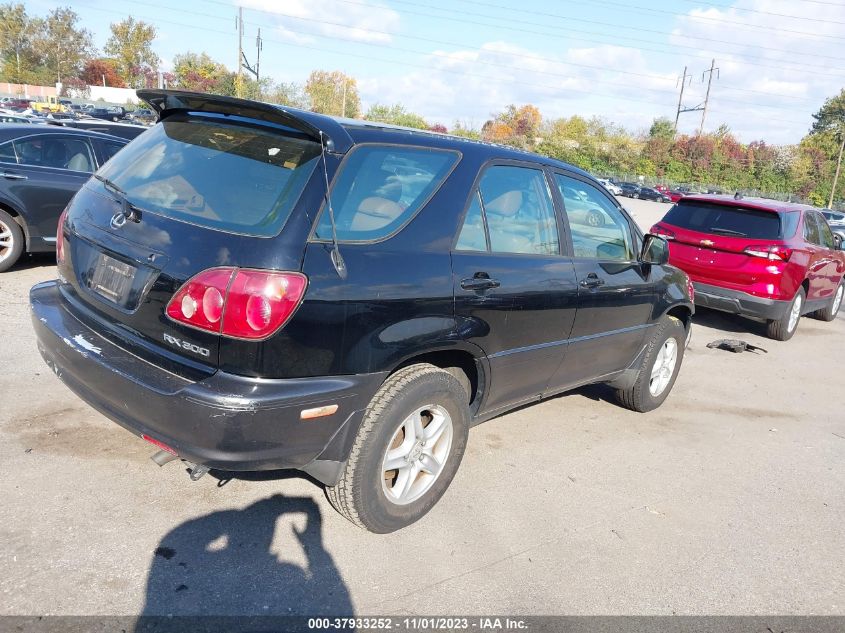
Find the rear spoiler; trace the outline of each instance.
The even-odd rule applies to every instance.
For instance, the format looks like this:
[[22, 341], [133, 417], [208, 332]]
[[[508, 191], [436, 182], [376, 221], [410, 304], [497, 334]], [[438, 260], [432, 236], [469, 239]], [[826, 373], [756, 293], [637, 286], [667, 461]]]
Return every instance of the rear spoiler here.
[[328, 116], [272, 104], [225, 96], [176, 90], [137, 90], [138, 97], [148, 103], [158, 116], [160, 121], [175, 113], [189, 111], [241, 116], [283, 125], [294, 129], [319, 142], [322, 136], [327, 151], [338, 153], [346, 153], [354, 143], [349, 134], [339, 122]]

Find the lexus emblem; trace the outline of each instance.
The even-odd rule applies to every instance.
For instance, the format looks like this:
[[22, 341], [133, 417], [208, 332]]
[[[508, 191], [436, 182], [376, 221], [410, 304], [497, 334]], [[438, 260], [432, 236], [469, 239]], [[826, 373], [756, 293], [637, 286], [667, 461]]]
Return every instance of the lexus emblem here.
[[123, 210], [122, 210], [115, 213], [112, 217], [110, 221], [110, 226], [114, 229], [118, 229], [122, 227], [127, 221], [127, 217]]

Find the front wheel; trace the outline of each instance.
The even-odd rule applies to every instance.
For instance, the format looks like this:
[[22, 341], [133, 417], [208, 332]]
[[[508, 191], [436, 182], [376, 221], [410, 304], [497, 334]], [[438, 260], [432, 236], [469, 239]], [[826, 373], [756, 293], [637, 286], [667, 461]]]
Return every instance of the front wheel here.
[[399, 370], [387, 379], [368, 405], [345, 467], [337, 484], [327, 488], [327, 496], [334, 507], [354, 524], [376, 533], [388, 533], [406, 526], [420, 519], [437, 503], [455, 476], [466, 447], [470, 416], [464, 386], [450, 373], [428, 364], [417, 364]]
[[780, 319], [767, 321], [767, 336], [775, 340], [782, 341], [786, 341], [791, 339], [797, 329], [798, 324], [804, 307], [806, 295], [802, 286], [798, 291], [784, 314]]
[[684, 325], [677, 317], [665, 316], [661, 321], [647, 348], [638, 372], [637, 379], [630, 388], [616, 390], [617, 401], [626, 408], [640, 412], [648, 412], [660, 406], [668, 396], [677, 378], [682, 363], [687, 336]]
[[814, 311], [811, 316], [817, 319], [828, 322], [833, 321], [836, 317], [841, 307], [843, 299], [845, 295], [845, 279], [839, 285], [829, 304], [824, 308]]
[[586, 221], [588, 226], [599, 228], [597, 227], [602, 227], [605, 223], [603, 215], [599, 212], [594, 210], [588, 212], [586, 216]]

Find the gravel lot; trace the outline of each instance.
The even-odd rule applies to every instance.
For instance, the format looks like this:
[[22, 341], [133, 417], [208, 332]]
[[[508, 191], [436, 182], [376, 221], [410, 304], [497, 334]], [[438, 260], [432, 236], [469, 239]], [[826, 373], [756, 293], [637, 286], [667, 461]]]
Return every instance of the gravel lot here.
[[[291, 473], [270, 473], [221, 481], [210, 475], [193, 484], [177, 462], [158, 469], [148, 458], [153, 449], [84, 405], [45, 367], [36, 350], [27, 307], [28, 287], [55, 274], [51, 257], [33, 258], [0, 277], [0, 395], [0, 490], [0, 614], [320, 613], [395, 614], [845, 614], [845, 413], [842, 406], [842, 351], [845, 340], [845, 316], [828, 324], [804, 318], [792, 342], [766, 340], [761, 324], [702, 310], [697, 316], [693, 340], [673, 393], [661, 409], [643, 416], [609, 404], [602, 389], [588, 388], [496, 419], [471, 430], [468, 451], [454, 484], [436, 508], [421, 522], [398, 533], [379, 537], [359, 530], [336, 514], [314, 482]], [[732, 354], [705, 348], [707, 341], [735, 336], [769, 349], [769, 354]], [[668, 204], [624, 201], [646, 229], [664, 213]]]

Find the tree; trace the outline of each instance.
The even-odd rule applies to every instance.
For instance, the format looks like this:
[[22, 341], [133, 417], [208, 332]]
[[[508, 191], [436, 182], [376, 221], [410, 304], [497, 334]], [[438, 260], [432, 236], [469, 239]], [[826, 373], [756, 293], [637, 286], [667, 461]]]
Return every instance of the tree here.
[[305, 110], [310, 109], [310, 101], [303, 84], [292, 82], [287, 83], [281, 82], [267, 90], [267, 100], [277, 104]]
[[649, 130], [649, 138], [667, 140], [671, 141], [675, 135], [674, 123], [669, 119], [665, 117], [655, 118]]
[[85, 65], [79, 77], [88, 85], [92, 85], [112, 87], [125, 88], [126, 85], [118, 73], [116, 61], [108, 58], [89, 59]]
[[361, 107], [356, 80], [339, 71], [328, 71], [314, 70], [310, 75], [305, 85], [305, 92], [309, 98], [313, 111], [320, 113], [355, 118], [359, 116]]
[[845, 151], [845, 89], [841, 89], [839, 95], [827, 99], [818, 112], [813, 115], [814, 121], [811, 134], [829, 134], [839, 141], [838, 156], [828, 203], [828, 207], [832, 207], [838, 181], [840, 175], [843, 151]]
[[24, 5], [20, 3], [0, 5], [0, 55], [2, 55], [2, 73], [5, 80], [14, 83], [29, 83], [33, 81], [42, 57], [34, 43], [44, 28], [43, 20], [29, 16]]
[[219, 92], [219, 87], [224, 83], [229, 72], [223, 64], [215, 61], [205, 52], [199, 54], [191, 52], [175, 55], [173, 62], [173, 70], [176, 86], [181, 89], [202, 92]]
[[130, 16], [124, 20], [110, 25], [112, 34], [104, 49], [107, 54], [115, 58], [119, 74], [128, 86], [136, 86], [142, 83], [147, 83], [146, 76], [150, 70], [155, 71], [159, 67], [160, 59], [152, 50], [152, 43], [156, 36], [156, 30], [154, 26]]
[[364, 117], [365, 119], [395, 125], [425, 130], [429, 129], [429, 124], [422, 116], [408, 111], [400, 104], [395, 104], [391, 106], [383, 105], [376, 103], [370, 107]]
[[75, 78], [82, 71], [84, 64], [94, 53], [94, 46], [91, 32], [86, 29], [76, 26], [80, 19], [79, 15], [68, 7], [60, 7], [51, 11], [43, 22], [43, 27], [35, 45], [43, 52], [45, 64], [50, 71], [52, 78], [59, 84], [65, 77]]

